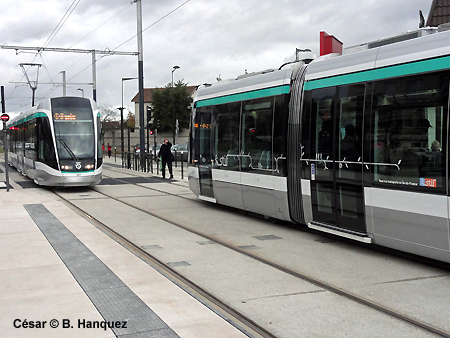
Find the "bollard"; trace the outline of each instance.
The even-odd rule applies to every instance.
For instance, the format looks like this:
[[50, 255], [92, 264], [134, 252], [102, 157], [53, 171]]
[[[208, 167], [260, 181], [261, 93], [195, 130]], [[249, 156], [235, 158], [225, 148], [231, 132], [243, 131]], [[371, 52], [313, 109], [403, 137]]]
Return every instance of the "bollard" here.
[[175, 148], [174, 153], [174, 158], [175, 164], [175, 168], [177, 168], [177, 151]]
[[184, 166], [183, 155], [183, 151], [181, 154], [181, 178], [183, 181], [184, 177], [184, 169], [183, 171]]
[[116, 147], [114, 147], [114, 162], [116, 162], [116, 156], [117, 150], [116, 152]]
[[152, 175], [153, 173], [153, 155], [154, 154], [150, 155], [150, 168]]

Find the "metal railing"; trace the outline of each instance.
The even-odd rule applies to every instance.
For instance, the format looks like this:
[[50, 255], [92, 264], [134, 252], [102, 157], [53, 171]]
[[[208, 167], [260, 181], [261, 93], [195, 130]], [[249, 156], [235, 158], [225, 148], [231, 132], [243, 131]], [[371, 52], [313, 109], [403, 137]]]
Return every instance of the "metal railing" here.
[[[155, 159], [152, 154], [145, 154], [145, 167], [143, 170], [141, 167], [140, 155], [133, 152], [125, 152], [121, 154], [122, 168], [125, 168], [131, 170], [147, 172], [154, 174], [156, 170], [156, 175], [160, 175], [160, 160]], [[180, 171], [181, 179], [184, 179], [184, 170], [185, 164], [187, 167], [187, 161], [184, 160], [187, 159], [187, 154], [181, 153], [178, 157], [175, 151], [175, 159], [172, 163], [172, 169], [178, 168], [178, 163], [179, 161], [181, 166]]]

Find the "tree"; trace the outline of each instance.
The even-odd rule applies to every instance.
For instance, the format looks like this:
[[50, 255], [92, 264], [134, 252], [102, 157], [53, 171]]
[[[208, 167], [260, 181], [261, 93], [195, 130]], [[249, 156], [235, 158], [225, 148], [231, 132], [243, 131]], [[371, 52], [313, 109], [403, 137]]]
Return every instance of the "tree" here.
[[185, 128], [189, 128], [189, 119], [192, 102], [192, 98], [187, 89], [187, 84], [184, 83], [180, 80], [174, 84], [173, 93], [173, 98], [172, 93], [171, 83], [167, 84], [165, 88], [158, 88], [152, 92], [152, 103], [153, 129], [157, 129], [162, 132], [170, 131], [174, 131], [173, 112], [172, 107], [174, 107], [175, 119], [178, 119], [180, 131]]
[[117, 129], [120, 128], [120, 121], [118, 121], [119, 113], [119, 112], [112, 109], [108, 107], [100, 106], [99, 107], [99, 111], [101, 115], [101, 122], [102, 130], [101, 128], [102, 137], [102, 141], [103, 143], [104, 135], [108, 132], [112, 132]]
[[134, 129], [135, 127], [135, 115], [129, 111], [126, 120], [124, 121], [124, 125], [128, 126], [130, 128]]

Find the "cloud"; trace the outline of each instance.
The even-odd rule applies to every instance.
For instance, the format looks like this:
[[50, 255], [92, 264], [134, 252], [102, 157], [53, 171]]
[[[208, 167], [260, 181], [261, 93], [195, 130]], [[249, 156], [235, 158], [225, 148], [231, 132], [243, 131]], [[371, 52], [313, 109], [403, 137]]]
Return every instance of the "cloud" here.
[[[143, 1], [143, 28], [150, 27], [143, 33], [144, 47], [144, 77], [146, 87], [162, 87], [171, 81], [172, 68], [175, 64], [181, 67], [174, 74], [174, 80], [182, 79], [192, 85], [215, 82], [220, 73], [221, 79], [234, 78], [243, 73], [278, 67], [294, 55], [295, 48], [311, 48], [316, 55], [319, 50], [319, 32], [323, 30], [336, 36], [347, 46], [374, 40], [417, 28], [419, 20], [418, 14], [419, 8], [427, 15], [431, 4], [431, 0], [401, 0], [393, 2], [386, 0], [368, 0], [363, 2], [355, 0], [332, 1], [320, 0], [295, 1], [291, 0], [192, 0], [158, 23], [154, 24], [186, 0], [155, 1]], [[98, 0], [94, 1], [81, 1], [49, 45], [55, 47], [106, 50], [120, 46], [118, 50], [133, 52], [137, 50], [136, 29], [136, 5], [127, 0]], [[22, 53], [17, 56], [13, 50], [0, 50], [1, 59], [0, 68], [7, 97], [7, 109], [12, 111], [25, 110], [30, 104], [31, 90], [25, 86], [8, 83], [23, 81], [22, 71], [17, 65], [21, 62], [36, 62], [44, 64], [40, 74], [37, 97], [62, 95], [60, 71], [66, 71], [69, 95], [81, 95], [77, 88], [83, 88], [86, 96], [92, 96], [92, 87], [86, 84], [92, 82], [91, 66], [91, 55], [45, 52], [40, 56]], [[0, 44], [31, 46], [39, 46], [44, 43], [63, 16], [71, 2], [51, 0], [24, 0], [0, 5], [3, 15], [0, 24]], [[103, 57], [97, 55], [97, 96], [100, 104], [118, 108], [121, 103], [121, 77], [137, 77], [137, 58], [133, 56], [113, 56]], [[130, 101], [137, 91], [137, 81], [125, 81], [124, 86], [124, 102], [134, 109]]]

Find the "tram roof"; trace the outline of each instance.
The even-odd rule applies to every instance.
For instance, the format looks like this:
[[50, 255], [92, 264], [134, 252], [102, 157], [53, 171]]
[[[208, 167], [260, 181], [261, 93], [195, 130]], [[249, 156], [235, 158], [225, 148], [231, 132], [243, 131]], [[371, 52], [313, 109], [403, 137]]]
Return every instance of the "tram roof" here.
[[197, 102], [201, 101], [208, 102], [207, 100], [215, 100], [213, 104], [217, 104], [255, 98], [283, 94], [289, 92], [289, 87], [291, 79], [291, 75], [295, 67], [290, 67], [280, 70], [267, 70], [262, 72], [240, 76], [235, 79], [222, 81], [212, 85], [202, 85], [198, 90], [195, 101]]
[[[370, 47], [370, 43], [359, 46], [359, 50], [338, 56], [334, 55], [328, 55], [314, 60], [308, 67], [306, 75], [306, 81], [331, 78], [341, 75], [352, 75], [354, 80], [345, 79], [343, 84], [347, 81], [351, 81], [358, 82], [356, 74], [373, 70], [377, 70], [377, 74], [370, 77], [372, 80], [429, 71], [448, 68], [438, 61], [418, 64], [419, 61], [436, 59], [444, 57], [450, 56], [450, 31], [445, 31], [439, 32], [438, 29], [424, 28], [416, 31], [420, 33], [416, 37], [397, 42], [394, 40], [389, 44], [383, 44], [376, 46]], [[402, 66], [402, 70], [405, 74], [387, 71], [380, 71], [388, 67], [395, 67], [398, 69]], [[408, 65], [417, 65], [410, 67]]]

